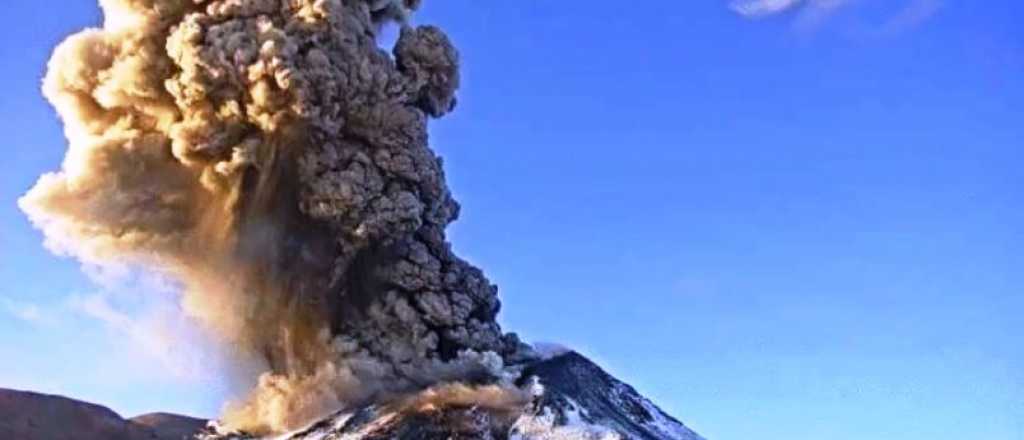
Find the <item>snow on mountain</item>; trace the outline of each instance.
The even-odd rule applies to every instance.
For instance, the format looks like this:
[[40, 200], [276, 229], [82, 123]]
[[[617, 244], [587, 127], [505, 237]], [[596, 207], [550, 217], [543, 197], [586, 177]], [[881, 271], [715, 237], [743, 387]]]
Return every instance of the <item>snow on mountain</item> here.
[[[388, 411], [377, 405], [332, 415], [305, 429], [264, 440], [367, 440], [400, 439], [445, 440], [449, 439], [510, 440], [703, 440], [703, 438], [663, 411], [628, 385], [614, 378], [582, 355], [570, 351], [526, 366], [521, 372], [515, 385], [529, 390], [533, 397], [529, 403], [510, 414], [478, 406], [451, 405], [410, 412]], [[211, 428], [198, 440], [244, 440], [257, 438], [240, 433], [220, 434]]]

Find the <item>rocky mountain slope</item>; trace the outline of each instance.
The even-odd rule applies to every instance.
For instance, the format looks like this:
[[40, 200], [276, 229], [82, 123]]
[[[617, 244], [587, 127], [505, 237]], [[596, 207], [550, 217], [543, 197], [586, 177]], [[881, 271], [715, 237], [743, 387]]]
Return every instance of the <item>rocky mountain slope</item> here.
[[154, 432], [159, 440], [174, 440], [191, 439], [209, 424], [207, 420], [167, 413], [160, 412], [141, 415], [131, 418], [128, 421], [137, 425], [147, 427]]
[[9, 440], [180, 440], [191, 437], [208, 423], [204, 420], [184, 416], [160, 413], [145, 415], [126, 420], [113, 411], [103, 406], [52, 395], [4, 389], [0, 389], [0, 439]]

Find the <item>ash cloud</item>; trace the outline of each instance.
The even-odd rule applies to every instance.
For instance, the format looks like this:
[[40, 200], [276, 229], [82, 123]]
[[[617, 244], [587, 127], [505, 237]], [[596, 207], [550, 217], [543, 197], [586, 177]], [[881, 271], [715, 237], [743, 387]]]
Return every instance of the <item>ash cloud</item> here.
[[[264, 373], [248, 397], [230, 406], [224, 417], [232, 428], [264, 433], [285, 431], [339, 407], [490, 370], [491, 366], [529, 354], [514, 335], [504, 335], [494, 319], [500, 307], [495, 288], [481, 271], [454, 255], [445, 238], [444, 228], [458, 216], [459, 207], [446, 186], [440, 159], [428, 148], [427, 121], [452, 111], [459, 82], [459, 55], [445, 34], [436, 27], [407, 24], [419, 0], [101, 0], [105, 26], [73, 35], [54, 51], [43, 91], [64, 121], [69, 146], [61, 170], [43, 176], [19, 203], [55, 251], [94, 265], [128, 262], [180, 282], [183, 311], [216, 333], [242, 371], [258, 366]], [[377, 36], [383, 24], [400, 23], [401, 33], [391, 55], [378, 48]]]

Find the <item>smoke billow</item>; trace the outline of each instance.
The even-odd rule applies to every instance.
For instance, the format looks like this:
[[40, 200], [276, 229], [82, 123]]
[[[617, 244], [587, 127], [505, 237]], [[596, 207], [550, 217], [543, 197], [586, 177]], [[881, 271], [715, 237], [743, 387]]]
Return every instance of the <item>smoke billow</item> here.
[[[184, 311], [219, 334], [237, 362], [258, 362], [265, 373], [249, 397], [229, 407], [224, 419], [233, 427], [258, 432], [283, 431], [340, 406], [485, 371], [525, 350], [514, 335], [504, 335], [494, 320], [499, 308], [495, 288], [480, 271], [453, 254], [443, 232], [460, 210], [446, 186], [441, 162], [427, 146], [427, 120], [452, 111], [459, 82], [459, 56], [443, 32], [431, 26], [413, 27], [406, 22], [419, 0], [101, 0], [106, 19], [103, 27], [75, 34], [55, 49], [43, 90], [64, 121], [69, 145], [61, 171], [45, 175], [19, 203], [55, 250], [91, 263], [131, 262], [181, 282]], [[400, 36], [390, 55], [378, 47], [377, 34], [389, 21], [402, 25]]]

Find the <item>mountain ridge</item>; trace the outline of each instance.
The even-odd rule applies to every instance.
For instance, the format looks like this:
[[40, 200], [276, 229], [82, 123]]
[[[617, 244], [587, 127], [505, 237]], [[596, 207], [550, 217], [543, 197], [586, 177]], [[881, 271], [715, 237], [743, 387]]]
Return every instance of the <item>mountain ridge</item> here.
[[181, 440], [192, 435], [206, 425], [207, 420], [169, 413], [149, 413], [126, 419], [108, 407], [63, 396], [29, 391], [0, 388], [0, 438], [14, 440]]

